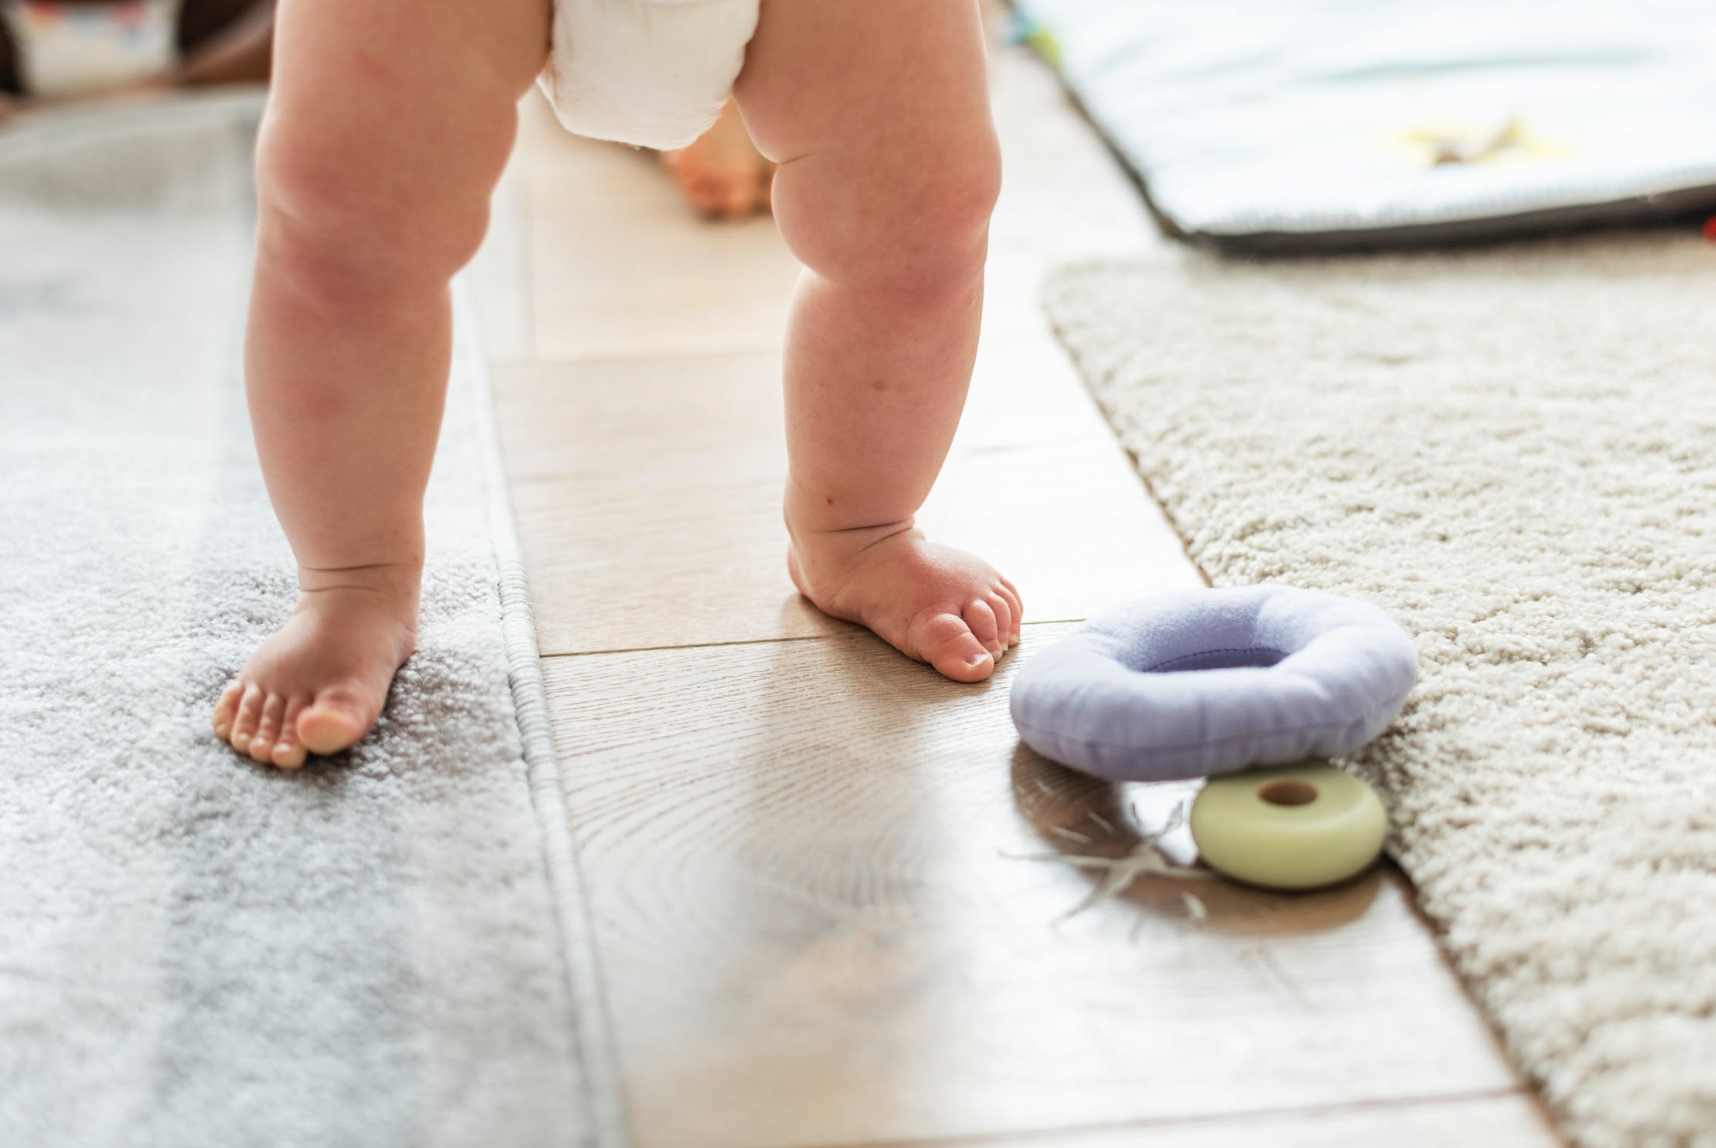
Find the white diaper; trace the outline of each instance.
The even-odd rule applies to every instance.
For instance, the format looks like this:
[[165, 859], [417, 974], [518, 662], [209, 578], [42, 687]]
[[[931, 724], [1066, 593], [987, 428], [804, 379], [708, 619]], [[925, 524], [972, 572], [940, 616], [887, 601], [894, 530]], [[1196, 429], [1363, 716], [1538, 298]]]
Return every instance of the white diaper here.
[[759, 0], [555, 0], [551, 57], [538, 81], [565, 127], [579, 135], [665, 150], [686, 146], [713, 123], [730, 94], [756, 26]]

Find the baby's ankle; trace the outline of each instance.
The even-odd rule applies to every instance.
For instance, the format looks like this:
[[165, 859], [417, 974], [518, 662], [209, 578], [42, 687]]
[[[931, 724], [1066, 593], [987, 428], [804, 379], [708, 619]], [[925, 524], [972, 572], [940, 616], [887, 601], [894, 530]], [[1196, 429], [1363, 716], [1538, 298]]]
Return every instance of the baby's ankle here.
[[790, 510], [786, 516], [786, 523], [793, 548], [803, 557], [813, 556], [819, 559], [838, 562], [851, 560], [863, 552], [890, 538], [915, 531], [915, 518], [910, 516], [903, 520], [869, 525], [829, 525], [823, 522], [796, 522]]
[[300, 565], [298, 571], [300, 595], [305, 599], [353, 594], [369, 596], [408, 608], [413, 615], [419, 598], [423, 565], [420, 559], [343, 567], [335, 566], [324, 567]]

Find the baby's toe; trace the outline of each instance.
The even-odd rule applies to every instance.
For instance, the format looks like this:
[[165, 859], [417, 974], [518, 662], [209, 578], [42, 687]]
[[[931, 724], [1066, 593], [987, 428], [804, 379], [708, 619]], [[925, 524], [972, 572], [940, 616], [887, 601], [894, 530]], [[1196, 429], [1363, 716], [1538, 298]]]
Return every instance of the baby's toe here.
[[996, 620], [999, 643], [1003, 650], [1013, 644], [1016, 623], [1014, 619], [1011, 605], [999, 591], [992, 591], [982, 599], [990, 609]]
[[272, 752], [272, 761], [275, 766], [285, 769], [297, 769], [303, 765], [308, 754], [302, 744], [297, 731], [297, 720], [310, 700], [306, 697], [293, 697], [288, 703], [282, 719], [281, 730]]
[[225, 689], [214, 706], [211, 717], [213, 731], [218, 739], [225, 740], [229, 737], [244, 688], [244, 682], [235, 678]]
[[300, 742], [308, 751], [325, 755], [336, 753], [353, 745], [366, 734], [377, 716], [377, 709], [371, 706], [354, 690], [347, 687], [334, 687], [320, 692], [311, 704], [306, 707], [296, 722], [297, 732]]
[[234, 749], [242, 753], [248, 752], [250, 741], [256, 732], [265, 698], [264, 692], [255, 682], [246, 682], [233, 723], [229, 740]]
[[268, 764], [272, 759], [273, 749], [278, 736], [285, 705], [285, 698], [279, 694], [268, 693], [264, 701], [256, 732], [251, 739], [248, 749], [250, 755], [258, 764]]
[[945, 676], [954, 680], [968, 683], [982, 681], [990, 675], [994, 667], [993, 657], [973, 633], [966, 621], [958, 614], [946, 609], [931, 608], [920, 614], [911, 628], [911, 644], [921, 658]]
[[1020, 640], [1023, 615], [1022, 598], [1017, 589], [1008, 579], [1000, 577], [1000, 593], [1008, 600], [1011, 610], [1012, 625], [1011, 640], [1016, 643]]
[[963, 618], [976, 638], [992, 656], [999, 657], [1004, 648], [1001, 638], [1002, 631], [996, 614], [987, 601], [978, 597], [967, 603], [962, 612]]

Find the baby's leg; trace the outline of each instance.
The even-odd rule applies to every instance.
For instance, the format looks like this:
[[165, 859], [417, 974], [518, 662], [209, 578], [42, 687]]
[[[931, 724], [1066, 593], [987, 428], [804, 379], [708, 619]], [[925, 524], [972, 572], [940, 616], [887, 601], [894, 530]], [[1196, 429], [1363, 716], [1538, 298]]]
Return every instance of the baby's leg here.
[[546, 58], [550, 0], [439, 0], [431, 5], [382, 0], [282, 0], [276, 34], [275, 81], [258, 146], [258, 252], [245, 357], [251, 417], [268, 492], [297, 560], [301, 596], [286, 625], [255, 652], [214, 708], [214, 731], [257, 761], [295, 768], [312, 752], [333, 753], [359, 740], [379, 717], [394, 671], [413, 650], [424, 543], [421, 508], [439, 425], [450, 354], [449, 278], [474, 254], [486, 227], [489, 197], [515, 138], [515, 106]]
[[988, 106], [981, 20], [974, 0], [763, 0], [760, 24], [735, 92], [757, 145], [779, 166], [772, 195], [779, 228], [806, 268], [792, 302], [786, 353], [786, 414], [791, 469], [784, 510], [793, 542], [789, 565], [798, 588], [826, 613], [866, 625], [899, 649], [959, 681], [981, 681], [1019, 634], [1022, 604], [1010, 583], [973, 556], [926, 542], [913, 521], [940, 468], [962, 411], [978, 338], [988, 223], [999, 185], [999, 155]]

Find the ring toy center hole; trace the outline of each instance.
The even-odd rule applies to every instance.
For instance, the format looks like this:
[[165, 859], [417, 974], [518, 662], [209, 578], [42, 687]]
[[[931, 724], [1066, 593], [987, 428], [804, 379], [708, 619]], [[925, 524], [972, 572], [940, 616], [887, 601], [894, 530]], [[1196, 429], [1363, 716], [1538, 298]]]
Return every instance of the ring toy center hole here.
[[1315, 786], [1303, 781], [1291, 779], [1279, 779], [1261, 786], [1257, 791], [1257, 796], [1266, 803], [1281, 806], [1300, 806], [1308, 804], [1316, 800], [1319, 794]]

